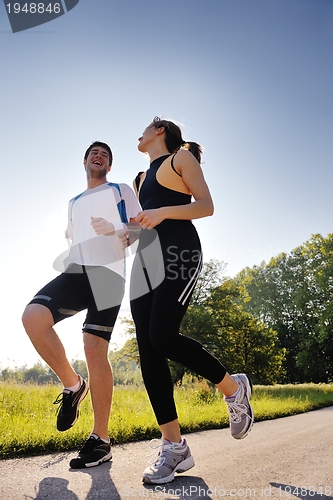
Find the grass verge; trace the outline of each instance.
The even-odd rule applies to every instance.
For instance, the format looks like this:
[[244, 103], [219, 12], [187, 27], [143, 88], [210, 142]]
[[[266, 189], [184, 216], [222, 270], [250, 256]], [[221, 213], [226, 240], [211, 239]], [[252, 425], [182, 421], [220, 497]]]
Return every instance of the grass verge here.
[[[89, 394], [80, 406], [80, 416], [77, 424], [68, 431], [61, 433], [56, 430], [56, 407], [53, 402], [61, 390], [60, 386], [19, 385], [0, 383], [0, 459], [27, 456], [75, 449], [80, 446], [90, 432], [92, 425], [92, 412]], [[255, 386], [253, 396], [251, 401], [255, 412], [255, 420], [258, 421], [293, 415], [333, 405], [333, 384], [303, 384], [295, 385]], [[144, 388], [135, 386], [116, 386], [109, 429], [112, 442], [116, 444], [147, 439], [161, 436]], [[228, 427], [228, 413], [221, 394], [205, 382], [197, 382], [185, 387], [177, 387], [174, 392], [183, 433]]]

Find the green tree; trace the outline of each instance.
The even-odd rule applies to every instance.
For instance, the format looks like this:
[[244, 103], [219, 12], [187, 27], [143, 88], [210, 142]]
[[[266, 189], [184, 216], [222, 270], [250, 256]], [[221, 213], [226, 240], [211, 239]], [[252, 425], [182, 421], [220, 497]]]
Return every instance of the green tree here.
[[291, 382], [327, 382], [333, 379], [333, 333], [332, 314], [333, 284], [332, 280], [333, 264], [333, 235], [329, 235], [325, 238], [318, 234], [313, 236], [309, 240], [288, 254], [284, 253], [274, 258], [267, 264], [244, 270], [237, 276], [236, 281], [243, 288], [244, 294], [244, 302], [246, 310], [263, 321], [268, 327], [272, 328], [278, 332], [280, 346], [286, 349], [286, 364], [287, 380]]
[[75, 371], [80, 375], [86, 380], [88, 379], [88, 373], [86, 361], [84, 360], [74, 359], [71, 363]]
[[224, 264], [212, 261], [204, 266], [199, 282], [181, 326], [181, 334], [190, 336], [200, 342], [225, 365], [229, 372], [248, 372], [256, 383], [274, 383], [283, 380], [284, 376], [283, 362], [285, 357], [285, 350], [278, 346], [277, 333], [271, 328], [266, 328], [263, 322], [244, 310], [242, 303], [242, 289], [231, 279], [223, 278]]
[[[137, 344], [135, 338], [130, 338], [120, 350], [109, 352], [109, 358], [112, 366], [115, 385], [142, 384], [141, 370], [139, 364], [139, 356]], [[131, 328], [131, 320], [128, 321], [129, 328]]]
[[[280, 347], [286, 349], [285, 366], [289, 383], [298, 381], [301, 375], [301, 371], [296, 367], [296, 360], [299, 349], [299, 338], [300, 334], [296, 321], [298, 312], [292, 297], [293, 286], [295, 282], [299, 281], [299, 273], [300, 269], [290, 267], [289, 256], [286, 254], [281, 254], [276, 258], [272, 258], [268, 266], [264, 263], [251, 269], [247, 268], [240, 273], [235, 279], [235, 283], [242, 289], [242, 303], [245, 310], [263, 322], [267, 328], [273, 328], [278, 334], [278, 340]], [[298, 276], [295, 280], [295, 275]]]
[[35, 383], [40, 385], [52, 383], [58, 383], [59, 380], [53, 371], [48, 367], [44, 365], [39, 361], [34, 364], [32, 368], [27, 369], [23, 370], [23, 382], [28, 383]]
[[22, 375], [23, 368], [20, 369], [16, 367], [15, 369], [7, 367], [7, 368], [2, 369], [0, 373], [0, 380], [8, 382], [15, 382], [22, 383], [23, 381], [23, 373]]

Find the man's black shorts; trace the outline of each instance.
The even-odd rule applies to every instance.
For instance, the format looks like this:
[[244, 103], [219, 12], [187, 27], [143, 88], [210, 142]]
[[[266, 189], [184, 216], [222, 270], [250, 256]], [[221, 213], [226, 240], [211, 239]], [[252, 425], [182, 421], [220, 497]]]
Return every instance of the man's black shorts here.
[[107, 268], [103, 267], [83, 266], [72, 264], [66, 271], [57, 277], [40, 290], [29, 304], [40, 304], [46, 306], [50, 311], [54, 320], [54, 324], [87, 308], [87, 313], [82, 330], [105, 339], [109, 341], [120, 307], [123, 298], [125, 286], [125, 281], [121, 276]]

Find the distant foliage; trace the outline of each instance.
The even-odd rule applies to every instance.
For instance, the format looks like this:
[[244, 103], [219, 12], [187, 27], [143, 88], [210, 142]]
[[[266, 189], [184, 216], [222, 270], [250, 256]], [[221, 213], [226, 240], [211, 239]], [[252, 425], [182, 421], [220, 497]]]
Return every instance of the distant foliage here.
[[133, 384], [138, 385], [142, 385], [143, 382], [139, 365], [139, 356], [136, 341], [133, 337], [126, 342], [122, 349], [110, 352], [109, 357], [113, 369], [114, 385], [128, 385]]
[[[8, 368], [0, 369], [0, 380], [3, 381], [19, 383], [25, 383], [41, 385], [52, 384], [59, 384], [59, 379], [51, 369], [46, 365], [39, 361], [30, 368], [24, 367], [16, 367], [12, 369]], [[88, 377], [87, 369], [85, 361], [79, 360], [72, 360], [71, 364], [77, 372], [85, 378]]]
[[45, 366], [40, 362], [34, 364], [32, 368], [22, 367], [17, 367], [13, 369], [7, 368], [0, 370], [0, 380], [9, 382], [24, 383], [36, 384], [41, 385], [59, 383], [59, 380], [52, 370], [49, 367]]
[[[137, 355], [131, 355], [130, 350], [130, 346], [136, 343], [134, 339], [130, 339], [120, 351], [111, 351], [109, 357], [113, 369], [114, 381], [114, 385], [124, 385], [133, 384], [138, 385], [142, 384], [141, 372], [139, 366], [137, 349], [133, 348]], [[58, 378], [55, 374], [48, 366], [38, 362], [32, 368], [22, 367], [0, 369], [0, 381], [19, 383], [25, 383], [41, 385], [54, 384], [59, 384], [60, 382]], [[86, 361], [77, 359], [70, 362], [77, 373], [87, 380], [88, 376]]]
[[[285, 356], [285, 350], [279, 346], [277, 334], [272, 328], [268, 327], [260, 320], [245, 310], [242, 298], [242, 290], [235, 281], [222, 276], [224, 269], [224, 264], [217, 261], [210, 261], [204, 265], [197, 287], [181, 326], [181, 334], [189, 336], [199, 341], [224, 364], [229, 372], [245, 372], [250, 374], [254, 383], [269, 384], [284, 381], [284, 371], [283, 364]], [[184, 373], [189, 372], [185, 368]]]
[[287, 382], [329, 382], [333, 380], [333, 234], [329, 234], [326, 238], [317, 233], [309, 240], [289, 253], [283, 253], [274, 258], [267, 264], [245, 269], [235, 278], [235, 283], [243, 289], [242, 303], [248, 312], [263, 322], [267, 328], [273, 328], [278, 334], [279, 347], [285, 349], [286, 355], [285, 369]]

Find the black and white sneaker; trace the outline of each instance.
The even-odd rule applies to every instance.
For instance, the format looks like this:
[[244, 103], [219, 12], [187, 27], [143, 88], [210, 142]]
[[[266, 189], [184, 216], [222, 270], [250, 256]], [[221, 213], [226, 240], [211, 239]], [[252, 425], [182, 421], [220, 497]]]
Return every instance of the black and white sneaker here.
[[83, 378], [79, 374], [79, 379], [81, 383], [80, 388], [75, 392], [66, 389], [60, 394], [58, 396], [54, 402], [54, 404], [59, 404], [57, 419], [57, 429], [60, 431], [65, 431], [71, 428], [76, 422], [78, 418], [79, 414], [79, 405], [87, 394], [89, 389], [87, 384]]
[[70, 465], [71, 468], [76, 469], [87, 468], [97, 466], [103, 463], [112, 459], [111, 444], [104, 441], [98, 436], [95, 434], [91, 434], [90, 436], [79, 451], [78, 457], [71, 460]]

